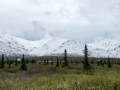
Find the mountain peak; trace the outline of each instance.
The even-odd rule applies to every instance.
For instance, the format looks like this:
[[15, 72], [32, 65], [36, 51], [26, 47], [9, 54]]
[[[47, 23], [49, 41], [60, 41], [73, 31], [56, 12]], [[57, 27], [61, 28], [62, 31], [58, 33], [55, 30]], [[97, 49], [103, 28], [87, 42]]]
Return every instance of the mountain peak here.
[[[1, 51], [0, 49], [0, 54], [5, 53], [7, 55], [18, 55], [16, 54], [22, 55], [23, 53], [27, 55], [35, 55], [40, 56], [44, 55], [61, 54], [63, 53], [65, 48], [67, 49], [69, 54], [74, 55], [78, 55], [83, 56], [84, 43], [70, 39], [70, 40], [68, 39], [56, 37], [52, 34], [46, 34], [41, 40], [37, 41], [31, 41], [20, 38], [13, 36], [12, 36], [8, 34], [4, 34], [0, 35], [0, 45]], [[97, 40], [95, 43], [88, 44], [89, 51], [91, 56], [93, 56], [97, 57], [97, 56], [101, 57], [110, 55], [112, 57], [120, 57], [120, 42], [115, 39], [109, 39], [111, 38], [103, 39], [105, 38]]]

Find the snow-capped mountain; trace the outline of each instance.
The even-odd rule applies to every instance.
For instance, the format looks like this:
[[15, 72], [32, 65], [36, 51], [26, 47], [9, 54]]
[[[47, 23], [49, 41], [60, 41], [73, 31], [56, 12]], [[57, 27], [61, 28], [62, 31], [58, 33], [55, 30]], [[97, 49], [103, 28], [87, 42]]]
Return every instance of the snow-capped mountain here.
[[[110, 57], [112, 55], [114, 55], [111, 57], [120, 57], [120, 42], [114, 39], [108, 39], [110, 38], [106, 39], [103, 39], [87, 45], [89, 46], [89, 47], [93, 49], [99, 49], [103, 50], [108, 53], [109, 53]], [[101, 52], [100, 52], [101, 54], [103, 53]], [[111, 54], [111, 55], [110, 55], [110, 54]]]
[[[83, 43], [78, 41], [72, 40], [61, 38], [60, 38], [53, 36], [47, 35], [39, 40], [35, 41], [31, 41], [27, 40], [17, 37], [12, 36], [7, 34], [0, 36], [0, 54], [4, 54], [8, 56], [17, 55], [21, 55], [23, 54], [32, 56], [36, 56], [53, 55], [63, 55], [65, 49], [67, 49], [67, 53], [70, 55], [75, 56], [83, 56], [84, 45], [86, 45]], [[109, 57], [107, 56], [114, 57], [120, 57], [120, 42], [114, 39], [102, 39], [104, 40], [95, 41], [94, 43], [88, 44], [89, 55], [92, 57]]]
[[68, 54], [74, 55], [77, 56], [83, 56], [83, 54], [84, 44], [80, 42], [72, 40], [67, 40], [67, 41], [62, 43], [60, 46], [55, 49], [54, 48], [53, 54], [60, 54], [64, 53], [64, 50], [67, 49]]
[[54, 50], [55, 49], [61, 45], [62, 43], [67, 41], [67, 39], [55, 37], [51, 37], [50, 35], [47, 35], [38, 42], [40, 42], [39, 46], [32, 51], [31, 54], [39, 56], [46, 55], [51, 55]]
[[0, 49], [0, 54], [12, 55], [16, 54], [20, 55], [18, 54], [34, 55], [39, 56], [46, 55], [50, 55], [55, 48], [59, 47], [59, 45], [60, 45], [64, 42], [68, 40], [66, 39], [60, 38], [49, 36], [51, 35], [47, 35], [43, 38], [39, 40], [35, 41], [31, 41], [27, 40], [17, 37], [12, 36], [7, 34], [6, 34], [0, 37], [0, 45], [1, 51]]

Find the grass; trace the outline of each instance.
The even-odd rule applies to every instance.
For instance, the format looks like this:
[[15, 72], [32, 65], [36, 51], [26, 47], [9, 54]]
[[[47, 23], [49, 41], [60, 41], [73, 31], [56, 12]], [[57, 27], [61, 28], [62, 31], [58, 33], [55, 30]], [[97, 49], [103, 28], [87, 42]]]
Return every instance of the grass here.
[[120, 90], [120, 65], [115, 65], [117, 64], [112, 65], [112, 68], [107, 68], [106, 64], [105, 67], [99, 66], [96, 65], [98, 64], [94, 64], [90, 65], [93, 67], [92, 73], [90, 73], [87, 75], [82, 69], [83, 65], [81, 64], [71, 64], [70, 66], [63, 68], [60, 66], [61, 67], [56, 67], [56, 65], [49, 65], [51, 64], [44, 66], [46, 65], [35, 63], [37, 64], [28, 64], [28, 70], [26, 71], [20, 71], [19, 69], [20, 65], [16, 66], [15, 67], [13, 63], [11, 66], [13, 68], [9, 69], [7, 68], [7, 64], [5, 68], [6, 69], [0, 69], [0, 90]]

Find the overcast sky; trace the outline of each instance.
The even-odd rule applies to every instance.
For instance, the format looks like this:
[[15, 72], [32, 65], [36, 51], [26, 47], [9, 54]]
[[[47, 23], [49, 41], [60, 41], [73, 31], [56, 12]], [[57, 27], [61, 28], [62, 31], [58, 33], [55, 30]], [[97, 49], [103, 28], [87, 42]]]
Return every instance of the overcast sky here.
[[83, 42], [86, 43], [90, 43], [92, 42], [99, 37], [108, 38], [115, 38], [120, 39], [120, 0], [0, 0], [0, 32], [4, 34], [8, 34], [21, 37], [30, 40], [37, 40], [44, 36], [44, 35], [48, 33], [52, 35], [56, 35], [56, 36], [65, 38], [78, 40]]

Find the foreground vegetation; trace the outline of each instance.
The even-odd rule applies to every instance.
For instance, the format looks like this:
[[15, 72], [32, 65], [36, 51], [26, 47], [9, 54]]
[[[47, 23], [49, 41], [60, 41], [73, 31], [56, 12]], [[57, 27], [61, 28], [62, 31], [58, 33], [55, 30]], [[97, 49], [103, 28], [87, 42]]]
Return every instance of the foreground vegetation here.
[[37, 60], [34, 59], [30, 60], [24, 58], [24, 54], [21, 60], [22, 61], [17, 61], [17, 57], [15, 61], [7, 59], [7, 61], [4, 61], [4, 55], [2, 55], [2, 59], [0, 62], [1, 67], [0, 72], [0, 90], [120, 90], [120, 60], [118, 59], [110, 59], [109, 56], [106, 60], [105, 58], [95, 60], [94, 58], [88, 58], [88, 50], [86, 45], [85, 44], [84, 54], [84, 58], [67, 58], [67, 52], [65, 48], [65, 51], [64, 58], [53, 58], [47, 59], [42, 57]]
[[27, 64], [28, 70], [26, 71], [19, 70], [20, 65], [19, 63], [16, 67], [14, 64], [12, 64], [10, 70], [7, 66], [7, 64], [5, 64], [5, 68], [4, 69], [0, 69], [0, 90], [120, 90], [120, 65], [116, 64], [114, 64], [113, 63], [112, 68], [108, 68], [106, 64], [105, 64], [104, 68], [103, 66], [99, 66], [96, 64], [91, 64], [92, 69], [93, 70], [87, 73], [83, 71], [83, 64], [81, 63], [75, 64], [77, 63], [71, 64], [69, 64], [69, 66], [63, 68], [61, 64], [59, 67], [56, 67], [56, 63], [55, 63], [52, 65], [44, 65], [44, 63], [40, 63], [38, 62], [33, 64], [31, 63]]

